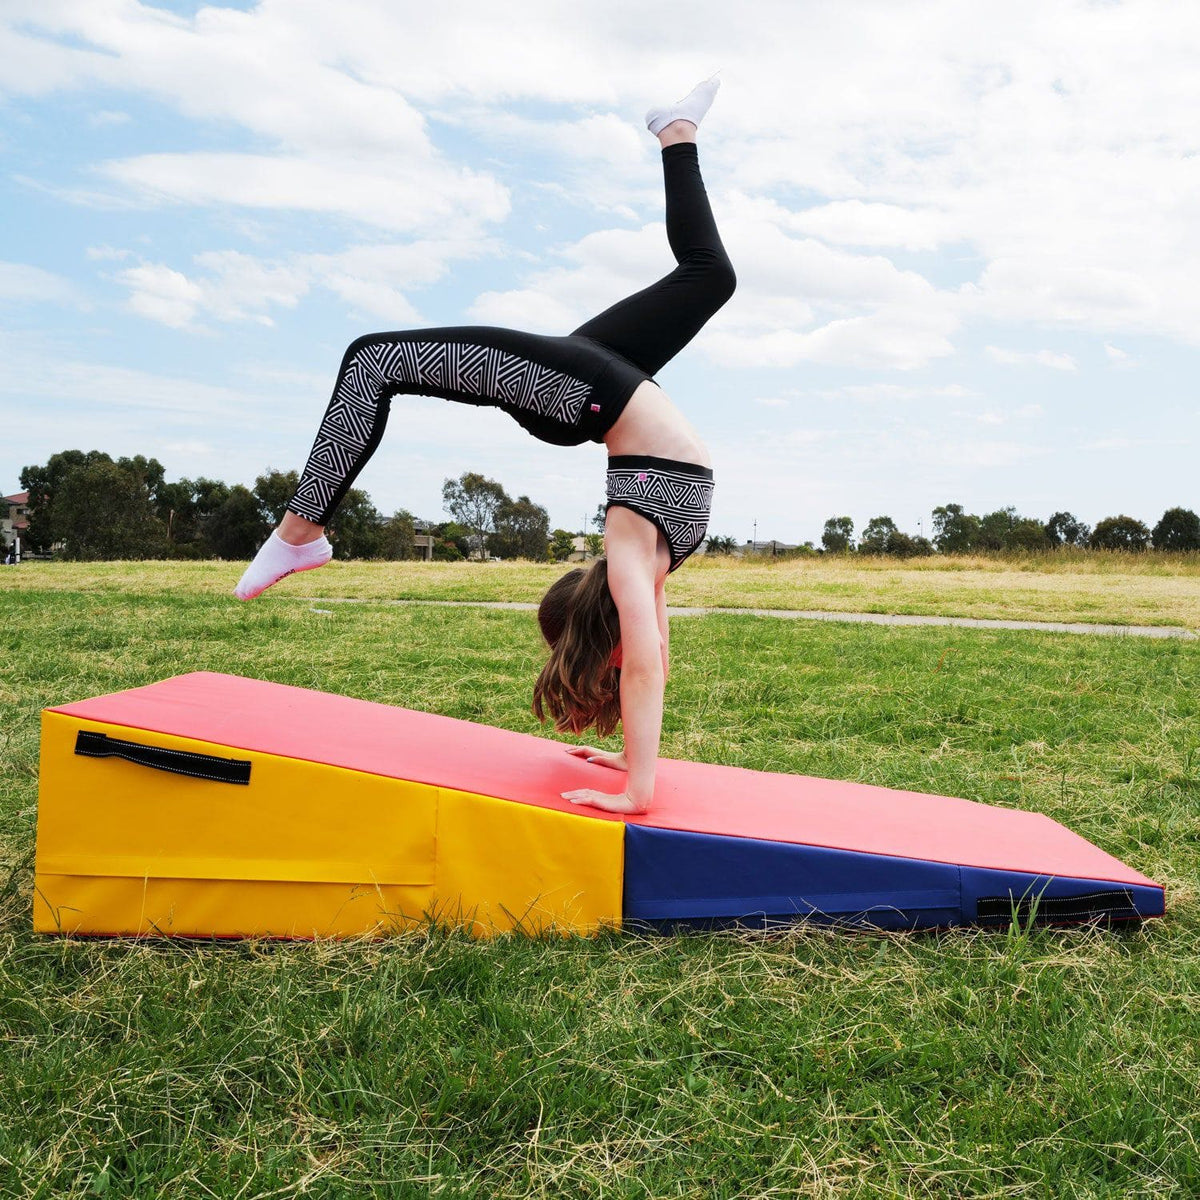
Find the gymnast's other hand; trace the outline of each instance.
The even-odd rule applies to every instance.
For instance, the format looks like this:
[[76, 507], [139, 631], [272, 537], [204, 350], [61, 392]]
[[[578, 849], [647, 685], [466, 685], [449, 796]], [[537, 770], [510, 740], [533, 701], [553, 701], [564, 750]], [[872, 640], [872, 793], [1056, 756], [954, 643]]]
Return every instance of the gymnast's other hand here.
[[621, 771], [628, 771], [628, 765], [624, 751], [617, 753], [609, 752], [587, 746], [577, 746], [568, 748], [568, 753], [576, 757], [584, 758], [590, 763]]
[[593, 807], [609, 812], [629, 814], [639, 814], [647, 812], [649, 805], [636, 803], [627, 793], [609, 794], [592, 789], [580, 789], [561, 793], [564, 798], [568, 799], [572, 804]]

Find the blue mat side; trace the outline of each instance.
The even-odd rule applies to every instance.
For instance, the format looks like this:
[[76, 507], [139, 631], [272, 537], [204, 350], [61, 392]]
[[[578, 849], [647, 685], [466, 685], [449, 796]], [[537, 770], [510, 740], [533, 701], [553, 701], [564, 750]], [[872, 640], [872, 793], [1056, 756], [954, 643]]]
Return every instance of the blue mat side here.
[[739, 838], [627, 825], [625, 835], [624, 920], [662, 924], [775, 926], [800, 919], [891, 929], [943, 927], [968, 923], [1007, 924], [1015, 915], [1050, 921], [1084, 921], [1103, 917], [1129, 920], [1163, 914], [1162, 889], [1093, 880], [966, 867], [916, 859], [745, 838]]
[[918, 860], [746, 838], [729, 837], [627, 825], [625, 836], [624, 919], [630, 921], [772, 925], [802, 919], [902, 929], [958, 924], [963, 920], [961, 888], [957, 866]]

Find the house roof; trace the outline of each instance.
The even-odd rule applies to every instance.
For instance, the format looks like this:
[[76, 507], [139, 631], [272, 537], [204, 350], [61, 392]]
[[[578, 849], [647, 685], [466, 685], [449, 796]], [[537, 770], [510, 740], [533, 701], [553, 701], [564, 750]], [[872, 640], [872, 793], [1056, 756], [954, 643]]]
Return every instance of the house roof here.
[[21, 492], [3, 497], [6, 504], [19, 506], [28, 504], [29, 499], [29, 495], [28, 491]]

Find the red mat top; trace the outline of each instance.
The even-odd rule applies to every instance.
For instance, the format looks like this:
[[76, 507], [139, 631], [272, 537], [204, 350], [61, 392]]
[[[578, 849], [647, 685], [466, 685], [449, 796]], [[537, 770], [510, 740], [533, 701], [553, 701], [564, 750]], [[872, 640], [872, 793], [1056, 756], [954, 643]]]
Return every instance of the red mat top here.
[[570, 805], [558, 793], [581, 786], [616, 791], [622, 776], [568, 755], [560, 742], [411, 710], [235, 676], [203, 672], [51, 709], [66, 715], [445, 787], [605, 819], [618, 819], [658, 828], [781, 841], [986, 868], [1159, 886], [1058, 823], [1042, 815], [950, 798], [853, 783], [664, 759], [659, 762], [654, 808], [645, 816], [624, 818]]

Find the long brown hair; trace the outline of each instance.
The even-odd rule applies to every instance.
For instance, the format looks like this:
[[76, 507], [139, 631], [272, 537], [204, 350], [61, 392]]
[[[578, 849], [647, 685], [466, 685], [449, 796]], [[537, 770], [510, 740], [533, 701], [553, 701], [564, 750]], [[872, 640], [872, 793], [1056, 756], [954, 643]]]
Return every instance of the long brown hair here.
[[539, 626], [552, 651], [535, 684], [532, 705], [534, 714], [543, 722], [552, 718], [557, 731], [579, 734], [594, 725], [600, 737], [612, 733], [620, 718], [619, 684], [621, 671], [611, 663], [620, 639], [619, 614], [608, 587], [606, 558], [600, 556], [587, 568], [577, 568], [560, 577], [545, 594], [538, 608]]

